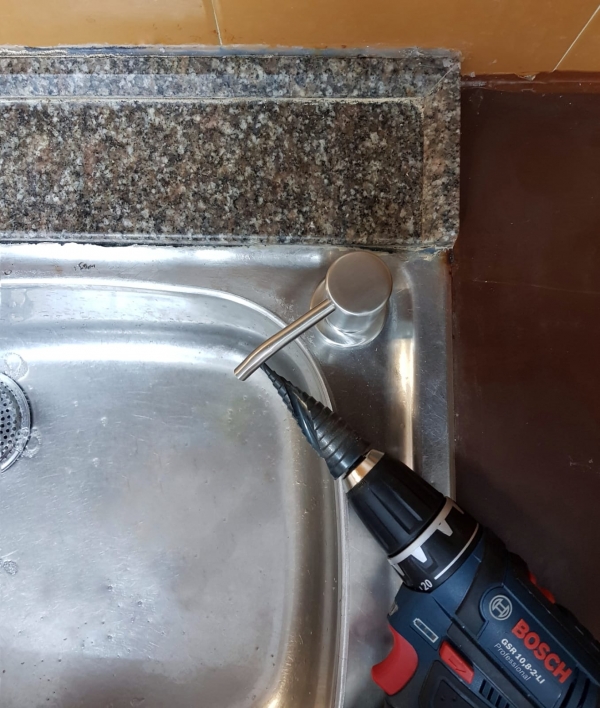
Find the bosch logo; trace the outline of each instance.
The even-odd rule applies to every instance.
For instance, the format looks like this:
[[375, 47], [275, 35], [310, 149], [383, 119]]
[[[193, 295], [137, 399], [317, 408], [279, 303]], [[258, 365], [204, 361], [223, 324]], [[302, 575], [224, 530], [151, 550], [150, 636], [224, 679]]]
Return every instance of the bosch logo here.
[[505, 595], [495, 595], [490, 602], [489, 607], [490, 615], [497, 620], [502, 621], [506, 620], [511, 616], [513, 609], [511, 601]]
[[521, 619], [517, 623], [512, 630], [512, 634], [522, 640], [526, 648], [531, 651], [536, 658], [543, 662], [545, 668], [563, 684], [572, 675], [572, 669], [568, 668], [565, 663], [558, 654], [554, 652], [549, 643], [544, 642], [536, 632], [531, 630], [529, 626], [525, 620]]

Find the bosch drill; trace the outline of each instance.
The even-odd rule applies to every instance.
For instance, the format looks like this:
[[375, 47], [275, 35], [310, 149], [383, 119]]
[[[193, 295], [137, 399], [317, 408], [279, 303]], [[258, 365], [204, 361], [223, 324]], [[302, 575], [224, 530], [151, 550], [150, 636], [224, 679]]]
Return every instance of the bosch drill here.
[[387, 708], [531, 708], [600, 708], [600, 645], [568, 610], [556, 604], [551, 593], [540, 587], [522, 559], [506, 550], [504, 543], [405, 465], [374, 449], [345, 424], [334, 412], [263, 365], [263, 370], [279, 392], [312, 447], [324, 458], [334, 478], [342, 478], [351, 504], [385, 552], [402, 581], [389, 617], [394, 646], [387, 658], [372, 668], [372, 677], [387, 695]]

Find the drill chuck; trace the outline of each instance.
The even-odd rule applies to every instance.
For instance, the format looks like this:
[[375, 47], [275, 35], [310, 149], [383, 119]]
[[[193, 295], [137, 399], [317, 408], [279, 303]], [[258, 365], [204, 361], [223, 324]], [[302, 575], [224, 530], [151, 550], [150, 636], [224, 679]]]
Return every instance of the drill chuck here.
[[459, 568], [468, 551], [477, 541], [479, 525], [450, 499], [446, 498], [404, 464], [386, 455], [382, 455], [366, 476], [348, 491], [348, 497], [361, 519], [385, 551], [391, 564], [408, 587], [427, 592], [438, 586]]

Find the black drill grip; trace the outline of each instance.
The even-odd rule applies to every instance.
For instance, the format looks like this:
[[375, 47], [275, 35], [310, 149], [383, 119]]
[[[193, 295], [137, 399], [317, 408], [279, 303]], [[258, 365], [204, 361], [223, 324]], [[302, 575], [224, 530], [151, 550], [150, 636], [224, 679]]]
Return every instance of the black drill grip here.
[[426, 529], [445, 504], [445, 497], [406, 465], [384, 454], [381, 459], [359, 483], [348, 491], [348, 497], [362, 521], [382, 547], [388, 556], [392, 556], [408, 546]]

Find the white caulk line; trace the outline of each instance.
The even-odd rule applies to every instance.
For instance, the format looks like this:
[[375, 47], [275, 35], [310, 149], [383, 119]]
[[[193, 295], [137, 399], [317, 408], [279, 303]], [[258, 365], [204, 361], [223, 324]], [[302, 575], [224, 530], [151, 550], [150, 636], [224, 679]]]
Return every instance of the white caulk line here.
[[591, 16], [588, 21], [581, 30], [576, 37], [557, 64], [554, 69], [554, 71], [558, 70], [560, 66], [571, 51], [577, 42], [583, 34], [600, 10], [600, 4], [598, 6]]
[[220, 45], [223, 46], [223, 42], [222, 39], [218, 20], [215, 5], [215, 0], [209, 0], [212, 8], [213, 16], [215, 23], [215, 24]]

